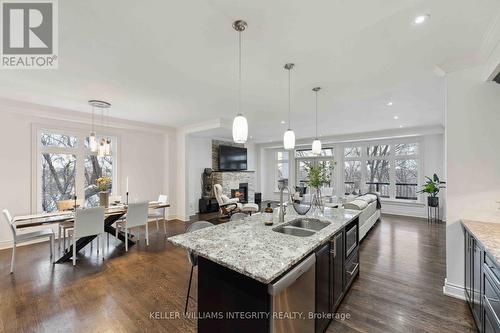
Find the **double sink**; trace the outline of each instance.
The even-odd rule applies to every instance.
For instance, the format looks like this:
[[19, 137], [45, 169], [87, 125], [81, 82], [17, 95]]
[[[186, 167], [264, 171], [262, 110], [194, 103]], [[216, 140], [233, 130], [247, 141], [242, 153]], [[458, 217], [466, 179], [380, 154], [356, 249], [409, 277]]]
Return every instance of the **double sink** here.
[[272, 229], [273, 231], [285, 234], [290, 235], [301, 237], [307, 237], [313, 235], [318, 231], [330, 225], [330, 222], [324, 221], [320, 221], [319, 219], [307, 218], [298, 218], [291, 221], [276, 227]]

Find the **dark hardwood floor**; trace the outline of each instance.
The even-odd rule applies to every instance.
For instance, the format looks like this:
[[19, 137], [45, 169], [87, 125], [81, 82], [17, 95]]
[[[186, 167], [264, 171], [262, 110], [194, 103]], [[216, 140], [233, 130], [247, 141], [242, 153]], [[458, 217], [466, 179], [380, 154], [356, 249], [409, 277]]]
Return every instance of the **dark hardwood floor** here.
[[[0, 250], [0, 332], [55, 332], [60, 331], [97, 332], [142, 332], [147, 331], [196, 332], [196, 319], [182, 317], [190, 268], [185, 251], [166, 242], [163, 234], [154, 232], [155, 228], [151, 223], [150, 247], [146, 247], [143, 239], [126, 254], [121, 243], [115, 242], [111, 236], [105, 262], [98, 260], [95, 247], [91, 253], [89, 248], [80, 255], [76, 269], [70, 263], [53, 265], [49, 263], [47, 242], [18, 248], [16, 274], [9, 275], [10, 250]], [[475, 331], [470, 313], [465, 302], [442, 295], [442, 289], [445, 273], [445, 226], [440, 224], [428, 226], [425, 220], [388, 216], [384, 216], [383, 221], [376, 224], [361, 245], [361, 273], [337, 312], [350, 315], [349, 319], [334, 321], [327, 332], [460, 332]], [[170, 235], [184, 232], [186, 224], [179, 221], [169, 221], [168, 230]], [[196, 311], [196, 278], [194, 278], [189, 311]]]

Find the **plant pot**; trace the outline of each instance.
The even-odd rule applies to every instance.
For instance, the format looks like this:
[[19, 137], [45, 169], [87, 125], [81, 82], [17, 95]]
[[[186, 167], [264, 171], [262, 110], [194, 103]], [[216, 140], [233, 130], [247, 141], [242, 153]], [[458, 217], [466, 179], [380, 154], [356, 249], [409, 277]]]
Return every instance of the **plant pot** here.
[[439, 205], [439, 197], [435, 197], [429, 196], [428, 199], [428, 206], [431, 207], [438, 207]]
[[100, 193], [99, 191], [99, 196], [100, 206], [103, 207], [108, 208], [109, 206], [109, 196], [110, 196], [109, 192], [105, 191], [101, 191]]

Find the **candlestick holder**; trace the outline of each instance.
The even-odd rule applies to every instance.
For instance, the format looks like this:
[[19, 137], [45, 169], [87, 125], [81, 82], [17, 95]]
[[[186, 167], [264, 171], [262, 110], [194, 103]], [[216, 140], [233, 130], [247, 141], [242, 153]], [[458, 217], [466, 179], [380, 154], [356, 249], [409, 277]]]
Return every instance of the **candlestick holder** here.
[[126, 195], [126, 204], [128, 207], [129, 201], [129, 193], [127, 190]]

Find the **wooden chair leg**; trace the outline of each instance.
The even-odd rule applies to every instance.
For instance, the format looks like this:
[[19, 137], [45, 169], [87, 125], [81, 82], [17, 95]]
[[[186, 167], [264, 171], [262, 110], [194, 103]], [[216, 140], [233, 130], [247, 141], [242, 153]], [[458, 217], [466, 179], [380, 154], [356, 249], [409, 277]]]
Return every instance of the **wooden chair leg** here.
[[185, 309], [184, 313], [187, 314], [188, 300], [189, 302], [190, 291], [192, 280], [194, 266], [192, 264], [191, 271], [189, 281], [188, 288], [187, 297], [186, 295]]

